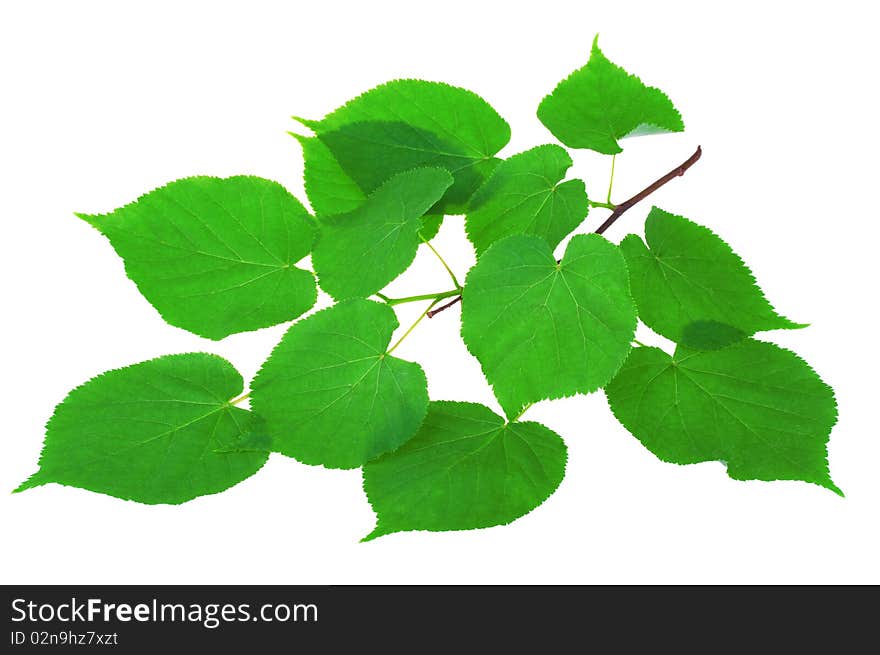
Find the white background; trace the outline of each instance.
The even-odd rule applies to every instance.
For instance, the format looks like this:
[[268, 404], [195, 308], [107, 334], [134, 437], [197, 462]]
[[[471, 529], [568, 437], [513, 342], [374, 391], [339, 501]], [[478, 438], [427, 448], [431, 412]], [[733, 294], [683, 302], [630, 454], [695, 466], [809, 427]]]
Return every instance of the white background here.
[[[5, 2], [0, 13], [0, 216], [2, 220], [2, 452], [0, 456], [0, 583], [649, 583], [781, 583], [880, 582], [880, 444], [877, 425], [877, 201], [877, 22], [868, 2], [740, 2], [730, 6], [704, 2], [362, 2]], [[384, 80], [405, 76], [447, 81], [481, 93], [512, 124], [513, 136], [504, 156], [553, 139], [534, 116], [538, 102], [565, 74], [585, 63], [596, 31], [609, 58], [665, 90], [684, 114], [686, 133], [625, 141], [613, 196], [621, 201], [703, 146], [703, 160], [652, 198], [658, 205], [713, 227], [750, 263], [765, 291], [783, 314], [813, 327], [767, 336], [806, 357], [837, 392], [841, 417], [829, 445], [832, 474], [847, 498], [801, 482], [732, 482], [718, 462], [684, 467], [661, 463], [612, 419], [603, 394], [539, 404], [527, 414], [563, 435], [571, 451], [567, 477], [550, 501], [511, 526], [460, 533], [405, 533], [359, 544], [374, 522], [357, 471], [328, 471], [274, 455], [259, 474], [226, 492], [178, 506], [145, 506], [54, 484], [15, 495], [7, 493], [35, 470], [45, 420], [70, 388], [105, 370], [165, 354], [202, 350], [224, 355], [249, 379], [286, 328], [281, 326], [210, 342], [165, 324], [136, 290], [107, 241], [72, 213], [108, 211], [177, 176], [249, 173], [279, 180], [302, 199], [300, 147], [284, 132], [295, 127], [290, 114], [316, 117]], [[479, 369], [458, 338], [457, 307], [423, 324], [395, 353], [425, 366], [434, 399], [476, 400], [497, 407]], [[446, 288], [447, 278], [430, 253], [421, 252], [414, 267], [388, 290], [394, 296]], [[448, 218], [436, 243], [462, 276], [473, 261], [459, 217]], [[609, 159], [584, 150], [575, 154], [577, 173], [595, 197], [604, 195]], [[641, 227], [650, 202], [631, 211], [607, 234], [613, 241]], [[407, 305], [400, 322], [407, 326], [420, 308]], [[592, 229], [607, 213], [596, 209], [583, 229]]]

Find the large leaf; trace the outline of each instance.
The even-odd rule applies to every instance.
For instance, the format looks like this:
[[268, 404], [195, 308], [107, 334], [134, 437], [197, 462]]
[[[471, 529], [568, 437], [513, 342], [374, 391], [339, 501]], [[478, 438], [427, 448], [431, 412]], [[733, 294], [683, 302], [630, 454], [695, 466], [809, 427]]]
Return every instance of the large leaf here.
[[629, 266], [632, 292], [637, 304], [641, 320], [656, 332], [678, 343], [701, 349], [714, 349], [763, 330], [804, 327], [777, 314], [756, 284], [751, 272], [727, 244], [707, 228], [654, 207], [646, 220], [645, 231], [648, 247], [637, 235], [627, 235], [620, 246]]
[[671, 357], [658, 348], [635, 348], [618, 375], [606, 389], [611, 409], [620, 422], [652, 452], [664, 461], [685, 464], [716, 460], [726, 463], [729, 476], [739, 480], [801, 480], [814, 483], [840, 493], [830, 478], [825, 446], [837, 415], [833, 392], [804, 361], [793, 353], [772, 344], [749, 339], [719, 350], [703, 352], [681, 348]]
[[445, 84], [418, 80], [395, 80], [369, 90], [320, 120], [298, 119], [314, 131], [328, 147], [344, 172], [366, 192], [373, 190], [394, 174], [418, 166], [443, 166], [455, 174], [455, 182], [437, 208], [437, 212], [456, 213], [462, 211], [465, 203], [498, 161], [493, 157], [510, 139], [510, 128], [488, 103], [472, 92]]
[[443, 168], [420, 168], [397, 174], [370, 195], [359, 208], [346, 214], [321, 217], [321, 236], [314, 250], [312, 260], [322, 288], [336, 299], [360, 296], [366, 297], [380, 290], [404, 271], [412, 263], [421, 240], [422, 216], [443, 194], [453, 181], [451, 175]]
[[229, 404], [242, 391], [243, 379], [228, 361], [202, 352], [162, 357], [101, 374], [72, 391], [58, 406], [47, 425], [39, 471], [19, 487], [18, 491], [53, 482], [149, 504], [178, 504], [199, 496], [220, 492], [254, 474], [265, 462], [269, 453], [252, 450], [237, 452], [238, 443], [260, 434], [262, 426], [252, 413]]
[[572, 162], [571, 158], [561, 146], [543, 145], [513, 156], [499, 164], [487, 181], [472, 198], [466, 220], [466, 230], [479, 256], [494, 242], [504, 237], [516, 234], [532, 234], [544, 238], [553, 249], [584, 220], [588, 212], [589, 204], [583, 181], [575, 179], [560, 183]]
[[590, 59], [587, 64], [559, 83], [552, 93], [543, 99], [538, 110], [538, 118], [561, 142], [570, 147], [591, 149], [606, 154], [615, 154], [623, 151], [617, 140], [633, 136], [683, 131], [684, 127], [680, 114], [666, 95], [657, 88], [647, 86], [637, 77], [609, 61], [598, 48], [598, 35], [593, 43]]
[[609, 382], [627, 357], [636, 325], [636, 309], [630, 296], [626, 265], [617, 247], [597, 234], [573, 236], [559, 264], [545, 240], [529, 235], [512, 236], [497, 242], [487, 250], [468, 274], [462, 299], [462, 336], [468, 348], [477, 358], [501, 405], [509, 417], [513, 416], [527, 403], [594, 391]]
[[364, 465], [364, 488], [378, 517], [376, 528], [365, 540], [400, 531], [413, 530], [445, 531], [482, 528], [509, 523], [531, 511], [550, 496], [563, 480], [567, 455], [565, 444], [559, 436], [544, 426], [533, 422], [508, 423], [484, 406], [472, 403], [454, 402], [432, 402], [427, 416], [417, 435], [399, 449]]
[[330, 468], [351, 468], [359, 466], [380, 454], [397, 448], [415, 434], [427, 411], [428, 402], [426, 378], [420, 366], [386, 354], [391, 335], [398, 324], [393, 310], [389, 306], [361, 299], [351, 299], [319, 312], [291, 326], [252, 382], [252, 405], [256, 413], [265, 420], [275, 450], [309, 464], [320, 464]]
[[239, 176], [230, 178], [194, 177], [178, 180], [142, 196], [137, 201], [104, 215], [77, 214], [104, 234], [124, 261], [127, 274], [167, 322], [207, 338], [220, 339], [234, 333], [257, 329], [292, 320], [312, 307], [317, 297], [313, 274], [294, 265], [310, 253], [315, 239], [314, 225], [305, 208], [279, 184], [258, 177]]

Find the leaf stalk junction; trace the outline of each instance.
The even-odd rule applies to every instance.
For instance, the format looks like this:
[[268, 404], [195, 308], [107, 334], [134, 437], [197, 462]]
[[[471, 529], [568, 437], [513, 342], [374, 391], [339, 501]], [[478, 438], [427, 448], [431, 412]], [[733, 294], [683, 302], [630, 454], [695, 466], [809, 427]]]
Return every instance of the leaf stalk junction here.
[[[686, 160], [627, 200], [617, 205], [610, 202], [610, 196], [613, 183], [614, 169], [614, 159], [612, 159], [611, 179], [609, 185], [607, 203], [590, 201], [590, 207], [604, 208], [612, 210], [611, 215], [595, 230], [595, 234], [602, 234], [614, 224], [624, 213], [643, 200], [677, 177], [683, 176], [702, 156], [702, 149], [699, 145], [694, 153]], [[461, 301], [461, 296], [459, 292], [453, 300], [428, 312], [427, 316], [431, 318]], [[417, 300], [439, 297], [435, 295], [430, 295], [423, 297], [413, 297]], [[440, 297], [444, 298], [456, 295], [455, 293], [450, 293]], [[428, 244], [438, 257], [441, 257], [433, 247]], [[451, 270], [447, 267], [450, 274], [455, 279]]]

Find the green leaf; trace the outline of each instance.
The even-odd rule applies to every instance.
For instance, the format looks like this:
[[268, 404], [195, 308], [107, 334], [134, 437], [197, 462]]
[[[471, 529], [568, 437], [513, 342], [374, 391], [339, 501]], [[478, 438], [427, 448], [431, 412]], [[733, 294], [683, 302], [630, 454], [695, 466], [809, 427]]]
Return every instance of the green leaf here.
[[401, 79], [385, 83], [365, 92], [319, 120], [296, 119], [319, 134], [354, 123], [369, 121], [398, 121], [435, 133], [473, 155], [492, 156], [506, 144], [510, 137], [510, 127], [487, 102], [471, 91], [439, 82], [410, 79]]
[[499, 164], [491, 176], [472, 198], [466, 220], [466, 231], [479, 256], [494, 242], [504, 237], [516, 234], [532, 234], [544, 238], [553, 249], [581, 223], [588, 213], [589, 206], [583, 180], [560, 182], [572, 164], [571, 158], [564, 149], [556, 145], [543, 145], [513, 156]]
[[307, 197], [314, 212], [319, 215], [327, 215], [347, 213], [359, 207], [366, 199], [366, 195], [356, 183], [346, 174], [325, 144], [316, 137], [307, 137], [293, 133], [289, 133], [301, 144], [304, 163], [304, 185]]
[[294, 265], [310, 253], [315, 237], [315, 227], [305, 208], [278, 183], [256, 177], [240, 176], [228, 178], [194, 177], [178, 180], [144, 195], [134, 202], [105, 215], [78, 215], [105, 235], [124, 261], [127, 274], [167, 322], [209, 339], [221, 339], [233, 333], [259, 329], [296, 318], [314, 305], [317, 291], [313, 274]]
[[674, 341], [697, 349], [712, 349], [724, 346], [760, 331], [804, 327], [777, 314], [757, 285], [751, 272], [727, 244], [707, 228], [654, 207], [646, 220], [645, 231], [648, 247], [637, 235], [627, 235], [620, 246], [629, 266], [632, 292], [637, 304], [641, 320], [657, 333]]
[[351, 299], [319, 312], [293, 325], [263, 365], [252, 384], [252, 407], [265, 421], [275, 450], [307, 464], [319, 464], [331, 468], [354, 468], [383, 453], [397, 448], [416, 433], [428, 409], [427, 380], [419, 365], [390, 356], [386, 352], [392, 333], [399, 324], [390, 306], [361, 299]]
[[229, 404], [243, 389], [242, 377], [227, 360], [201, 352], [162, 357], [104, 373], [73, 390], [57, 407], [47, 426], [39, 471], [19, 487], [19, 491], [53, 482], [148, 504], [178, 504], [203, 495], [221, 492], [254, 474], [267, 461], [267, 452], [223, 452], [263, 429], [252, 413]]
[[494, 156], [510, 139], [510, 127], [487, 102], [472, 92], [445, 84], [418, 80], [396, 80], [369, 90], [320, 120], [297, 119], [313, 130], [328, 147], [346, 173], [366, 192], [372, 191], [395, 173], [421, 166], [442, 166], [454, 173], [456, 180], [436, 212], [456, 213], [462, 211], [465, 202], [497, 163]]
[[541, 424], [530, 422], [508, 423], [484, 406], [475, 403], [453, 402], [431, 402], [427, 417], [416, 436], [397, 450], [364, 465], [364, 489], [378, 517], [377, 526], [364, 541], [395, 532], [411, 530], [441, 531], [475, 529], [507, 524], [526, 514], [544, 502], [556, 489], [563, 479], [567, 456], [565, 444], [559, 436]]
[[444, 214], [425, 214], [420, 219], [421, 226], [420, 227], [419, 234], [420, 240], [429, 241], [435, 237], [439, 231], [444, 219]]
[[336, 130], [319, 134], [320, 138], [334, 155], [345, 172], [362, 188], [368, 191], [374, 190], [395, 173], [421, 167], [442, 167], [454, 175], [454, 182], [443, 198], [433, 209], [433, 213], [464, 213], [469, 198], [498, 164], [498, 159], [469, 156], [431, 132], [400, 122], [364, 122], [344, 126]]
[[598, 48], [598, 35], [593, 43], [591, 55], [587, 64], [559, 83], [552, 93], [543, 99], [538, 110], [538, 118], [563, 144], [575, 148], [588, 148], [604, 154], [615, 154], [623, 151], [617, 141], [625, 137], [683, 131], [684, 127], [680, 114], [666, 95], [658, 89], [646, 86], [641, 80], [609, 61]]
[[487, 250], [468, 274], [462, 298], [462, 336], [470, 352], [476, 356], [502, 407], [512, 417], [527, 403], [594, 391], [603, 386], [612, 378], [627, 357], [636, 325], [636, 309], [630, 296], [626, 265], [617, 247], [597, 234], [572, 237], [560, 264], [544, 240], [530, 235], [512, 236], [497, 242]]
[[829, 476], [826, 443], [837, 416], [834, 393], [803, 360], [793, 353], [772, 344], [748, 339], [723, 349], [707, 352], [693, 351], [680, 347], [673, 357], [656, 348], [641, 347], [634, 350], [619, 374], [606, 389], [611, 409], [620, 422], [653, 453], [663, 461], [681, 464], [718, 460], [726, 463], [728, 475], [736, 480], [801, 480], [817, 484], [842, 495]]
[[[302, 145], [304, 162], [304, 178], [306, 194], [314, 212], [320, 215], [331, 215], [347, 213], [356, 209], [365, 202], [366, 196], [360, 188], [342, 169], [329, 150], [317, 137], [306, 137], [298, 134], [290, 133]], [[422, 216], [421, 238], [428, 242], [436, 236], [443, 221], [444, 215], [435, 213]]]
[[421, 217], [443, 194], [452, 182], [452, 177], [446, 170], [439, 168], [421, 168], [397, 174], [370, 195], [359, 208], [346, 214], [320, 218], [321, 236], [313, 252], [312, 262], [323, 289], [336, 299], [361, 296], [366, 297], [380, 290], [402, 273], [413, 261], [420, 242]]

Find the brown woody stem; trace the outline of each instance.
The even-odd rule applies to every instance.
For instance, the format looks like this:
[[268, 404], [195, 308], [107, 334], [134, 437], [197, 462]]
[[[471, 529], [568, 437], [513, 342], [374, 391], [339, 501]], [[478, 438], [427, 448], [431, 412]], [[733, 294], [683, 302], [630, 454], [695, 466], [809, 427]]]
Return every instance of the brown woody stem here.
[[[695, 152], [684, 162], [626, 201], [615, 206], [612, 213], [602, 225], [594, 231], [598, 234], [602, 234], [625, 212], [639, 202], [644, 199], [675, 178], [681, 176], [701, 158], [702, 151], [699, 145]], [[426, 313], [429, 318], [433, 318], [437, 314], [453, 306], [462, 300], [460, 294], [449, 302]], [[608, 203], [600, 203], [605, 206]]]
[[639, 202], [644, 199], [675, 178], [681, 176], [694, 164], [701, 158], [702, 151], [699, 145], [695, 152], [683, 163], [626, 201], [617, 205], [614, 209], [612, 213], [600, 227], [595, 230], [595, 233], [602, 234], [625, 212]]
[[437, 314], [451, 307], [462, 300], [462, 295], [458, 295], [449, 302], [435, 309], [428, 311], [426, 315], [430, 318], [432, 318]]

